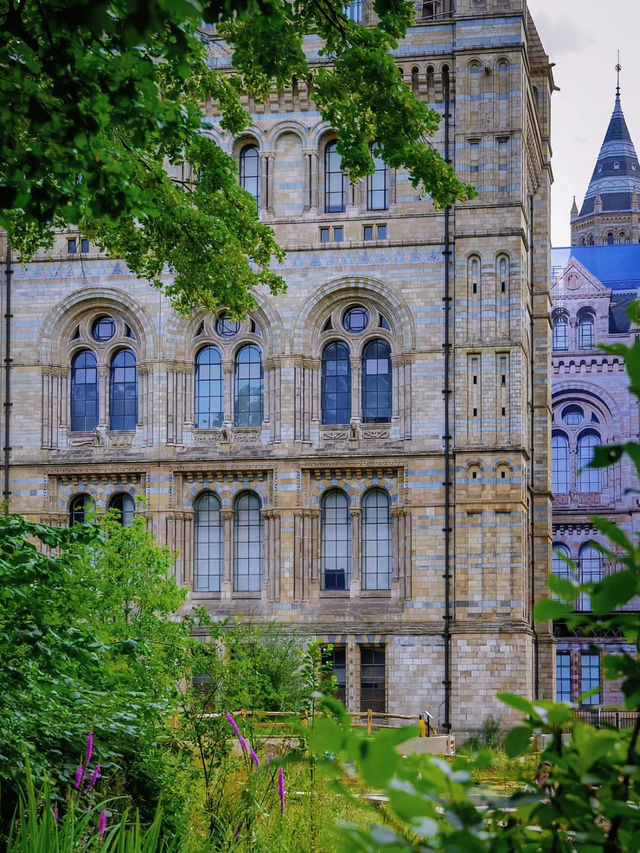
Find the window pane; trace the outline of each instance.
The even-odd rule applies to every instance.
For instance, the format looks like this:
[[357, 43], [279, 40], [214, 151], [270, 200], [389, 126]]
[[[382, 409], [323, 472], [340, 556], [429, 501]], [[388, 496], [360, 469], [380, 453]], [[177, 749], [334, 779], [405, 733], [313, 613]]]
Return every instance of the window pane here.
[[348, 508], [348, 498], [342, 491], [336, 490], [327, 493], [324, 497], [322, 503], [322, 584], [324, 590], [345, 590], [349, 588], [351, 577], [351, 520]]
[[375, 146], [372, 144], [370, 149], [374, 162], [374, 174], [367, 176], [367, 208], [370, 210], [385, 210], [388, 206], [388, 168], [383, 159], [379, 156], [374, 156], [373, 151]]
[[553, 350], [564, 351], [568, 350], [568, 320], [565, 314], [555, 316], [553, 323]]
[[137, 422], [137, 371], [135, 354], [131, 350], [125, 349], [118, 352], [113, 358], [111, 364], [110, 389], [110, 430], [135, 430]]
[[556, 655], [556, 676], [557, 680], [556, 691], [556, 701], [563, 702], [571, 702], [571, 677], [570, 656], [570, 652], [558, 652]]
[[566, 494], [569, 490], [569, 446], [567, 438], [560, 434], [554, 434], [552, 438], [552, 490], [554, 494]]
[[217, 496], [211, 493], [205, 493], [198, 498], [195, 505], [194, 544], [194, 590], [219, 592], [221, 588], [221, 582], [223, 574], [224, 532], [220, 509], [220, 502]]
[[339, 424], [349, 424], [351, 417], [351, 373], [350, 352], [348, 346], [341, 342], [333, 342], [324, 349], [322, 359], [321, 403], [322, 413], [322, 423], [326, 425]]
[[234, 388], [234, 425], [240, 427], [260, 427], [263, 420], [263, 372], [260, 348], [254, 345], [242, 347], [236, 357]]
[[362, 379], [362, 400], [363, 422], [390, 422], [392, 414], [392, 383], [390, 347], [386, 341], [379, 340], [368, 343], [363, 352]]
[[262, 563], [262, 530], [261, 503], [259, 497], [253, 493], [248, 492], [239, 496], [235, 504], [234, 535], [234, 591], [259, 591], [261, 587]]
[[119, 519], [122, 526], [129, 527], [132, 525], [134, 516], [135, 504], [133, 497], [126, 493], [118, 493], [113, 495], [109, 503], [109, 508], [119, 511]]
[[597, 688], [598, 692], [593, 695], [582, 700], [581, 704], [588, 705], [600, 705], [600, 660], [598, 654], [589, 654], [583, 653], [581, 656], [581, 686], [580, 693], [583, 694]]
[[362, 573], [364, 589], [391, 589], [392, 563], [391, 534], [390, 504], [388, 495], [379, 488], [366, 493], [363, 502], [362, 533]]
[[78, 523], [83, 523], [89, 520], [88, 516], [94, 509], [94, 502], [90, 495], [82, 494], [74, 497], [71, 501], [69, 507], [69, 521], [71, 526]]
[[83, 351], [74, 357], [71, 368], [71, 431], [87, 431], [94, 430], [98, 423], [98, 389], [97, 362], [94, 353], [90, 351]]
[[370, 709], [375, 712], [384, 713], [386, 709], [385, 682], [385, 649], [378, 647], [361, 647], [361, 711]]
[[600, 446], [600, 438], [594, 433], [589, 433], [579, 438], [577, 449], [578, 489], [579, 493], [600, 493], [602, 486], [601, 473], [601, 469], [593, 468], [588, 467], [593, 459], [595, 447]]
[[259, 150], [257, 146], [252, 145], [244, 147], [240, 156], [240, 186], [251, 194], [254, 198], [256, 202], [256, 209], [260, 210], [261, 190], [260, 185], [261, 181], [260, 162]]
[[196, 360], [195, 385], [195, 428], [209, 428], [221, 426], [223, 420], [224, 404], [224, 393], [222, 364], [220, 352], [216, 347], [206, 347], [198, 353]]
[[[588, 583], [598, 583], [602, 578], [602, 558], [600, 552], [591, 545], [586, 545], [581, 549], [579, 557], [579, 580], [581, 584]], [[590, 611], [590, 596], [586, 593], [581, 593], [578, 600], [578, 609], [582, 611]]]
[[579, 322], [579, 345], [580, 349], [592, 349], [595, 345], [595, 330], [593, 317], [589, 315], [581, 318]]
[[330, 212], [340, 212], [345, 210], [346, 197], [344, 176], [341, 170], [341, 157], [337, 150], [337, 146], [335, 142], [331, 142], [326, 146], [325, 153], [325, 211]]

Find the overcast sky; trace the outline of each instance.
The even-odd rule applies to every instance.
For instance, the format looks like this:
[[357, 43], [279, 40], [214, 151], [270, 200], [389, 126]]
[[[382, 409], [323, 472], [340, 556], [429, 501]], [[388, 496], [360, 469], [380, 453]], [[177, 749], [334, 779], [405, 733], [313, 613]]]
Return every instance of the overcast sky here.
[[552, 246], [570, 246], [569, 216], [573, 195], [581, 206], [614, 105], [616, 52], [620, 49], [622, 107], [636, 151], [640, 152], [640, 0], [528, 0], [528, 4], [549, 59], [557, 65], [553, 68], [556, 85], [562, 90], [554, 93], [552, 100], [552, 137], [554, 182], [552, 200]]

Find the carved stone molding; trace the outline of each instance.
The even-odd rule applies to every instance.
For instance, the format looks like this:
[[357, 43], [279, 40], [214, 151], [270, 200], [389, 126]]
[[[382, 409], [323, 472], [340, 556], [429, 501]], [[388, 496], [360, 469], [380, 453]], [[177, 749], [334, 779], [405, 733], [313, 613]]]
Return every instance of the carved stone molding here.
[[194, 445], [213, 445], [217, 444], [223, 440], [221, 430], [194, 430]]
[[103, 443], [101, 434], [97, 431], [83, 432], [70, 432], [68, 435], [68, 443], [70, 447], [90, 447], [101, 446]]
[[243, 446], [248, 446], [259, 445], [261, 437], [261, 432], [260, 428], [250, 429], [245, 429], [242, 428], [233, 430], [232, 439], [234, 445]]
[[385, 439], [389, 439], [390, 433], [389, 428], [380, 427], [378, 428], [362, 428], [361, 433], [362, 439], [368, 440], [375, 439], [380, 440]]
[[350, 436], [350, 430], [347, 428], [343, 429], [321, 429], [321, 439], [325, 441], [347, 440]]
[[135, 431], [111, 431], [107, 433], [107, 437], [109, 446], [116, 447], [128, 447], [132, 446], [135, 436]]

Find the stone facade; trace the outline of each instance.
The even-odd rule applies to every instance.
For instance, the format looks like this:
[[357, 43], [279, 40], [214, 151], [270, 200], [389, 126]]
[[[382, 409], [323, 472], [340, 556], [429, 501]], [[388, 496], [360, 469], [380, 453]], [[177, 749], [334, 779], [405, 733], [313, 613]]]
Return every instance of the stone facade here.
[[[240, 141], [212, 129], [222, 147], [240, 160], [248, 147], [258, 149], [257, 166], [241, 162], [241, 178], [259, 197], [260, 217], [272, 225], [288, 256], [282, 270], [289, 292], [275, 298], [258, 292], [259, 307], [237, 330], [199, 312], [186, 319], [121, 263], [98, 256], [75, 235], [61, 235], [53, 253], [13, 272], [11, 510], [53, 524], [68, 524], [71, 503], [86, 493], [102, 511], [121, 492], [146, 499], [140, 507], [158, 539], [176, 553], [176, 579], [190, 588], [189, 604], [203, 604], [217, 617], [240, 615], [334, 643], [344, 662], [347, 708], [356, 711], [374, 701], [391, 713], [432, 713], [438, 726], [461, 732], [477, 729], [488, 715], [508, 716], [494, 695], [500, 690], [551, 697], [554, 692], [553, 638], [548, 626], [533, 625], [533, 601], [544, 594], [551, 556], [549, 322], [550, 65], [522, 0], [458, 0], [456, 11], [428, 3], [396, 53], [406, 84], [446, 116], [434, 143], [443, 151], [448, 132], [450, 156], [462, 178], [477, 185], [479, 198], [445, 213], [417, 194], [403, 172], [386, 174], [387, 197], [371, 204], [366, 182], [345, 188], [344, 210], [326, 210], [331, 129], [323, 125], [301, 80], [263, 105], [248, 103], [254, 123]], [[326, 348], [339, 341], [348, 347], [350, 415], [328, 418]], [[113, 429], [115, 408], [127, 395], [122, 375], [114, 376], [113, 358], [126, 350], [135, 360], [137, 409], [130, 429]], [[329, 494], [346, 496], [344, 556], [349, 565], [329, 581]], [[78, 354], [91, 352], [89, 372], [73, 376], [97, 389], [96, 418], [71, 420], [71, 367]], [[195, 362], [207, 348], [218, 378], [208, 391], [217, 417], [197, 420]], [[370, 374], [391, 373], [390, 411], [368, 416]], [[258, 354], [264, 374], [262, 400], [250, 396], [238, 365], [247, 354]], [[366, 308], [363, 331], [344, 329], [346, 311]], [[95, 323], [105, 316], [114, 320], [109, 340], [95, 341]], [[376, 340], [389, 355], [368, 363], [366, 347]], [[230, 61], [223, 44], [210, 42], [218, 68]], [[367, 502], [372, 494], [380, 502], [376, 528]], [[196, 517], [197, 500], [205, 494], [209, 515]], [[210, 558], [202, 563], [204, 535]], [[379, 568], [390, 561], [390, 578]]]

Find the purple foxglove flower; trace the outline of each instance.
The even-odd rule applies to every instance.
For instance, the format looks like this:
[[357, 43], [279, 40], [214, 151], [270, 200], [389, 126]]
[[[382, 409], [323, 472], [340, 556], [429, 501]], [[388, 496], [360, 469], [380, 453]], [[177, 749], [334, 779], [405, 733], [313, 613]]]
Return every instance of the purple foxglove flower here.
[[249, 748], [246, 741], [242, 735], [236, 722], [233, 716], [229, 711], [226, 715], [227, 720], [232, 727], [240, 743], [242, 749], [244, 753], [249, 753]]
[[84, 768], [82, 764], [79, 764], [76, 771], [75, 778], [75, 789], [78, 790], [80, 789], [83, 780], [84, 774]]
[[107, 811], [103, 810], [100, 815], [99, 830], [99, 834], [101, 838], [104, 836], [106, 830], [107, 822]]
[[97, 764], [93, 773], [91, 779], [87, 788], [88, 793], [89, 792], [93, 791], [94, 788], [100, 773], [101, 765]]
[[86, 764], [88, 765], [92, 756], [93, 752], [93, 731], [89, 731], [87, 738], [86, 753]]
[[256, 766], [256, 767], [260, 767], [260, 760], [255, 752], [252, 748], [250, 754], [252, 760]]
[[284, 778], [284, 774], [283, 767], [280, 767], [278, 771], [278, 789], [280, 801], [280, 811], [282, 815], [284, 815], [285, 807], [285, 797]]

